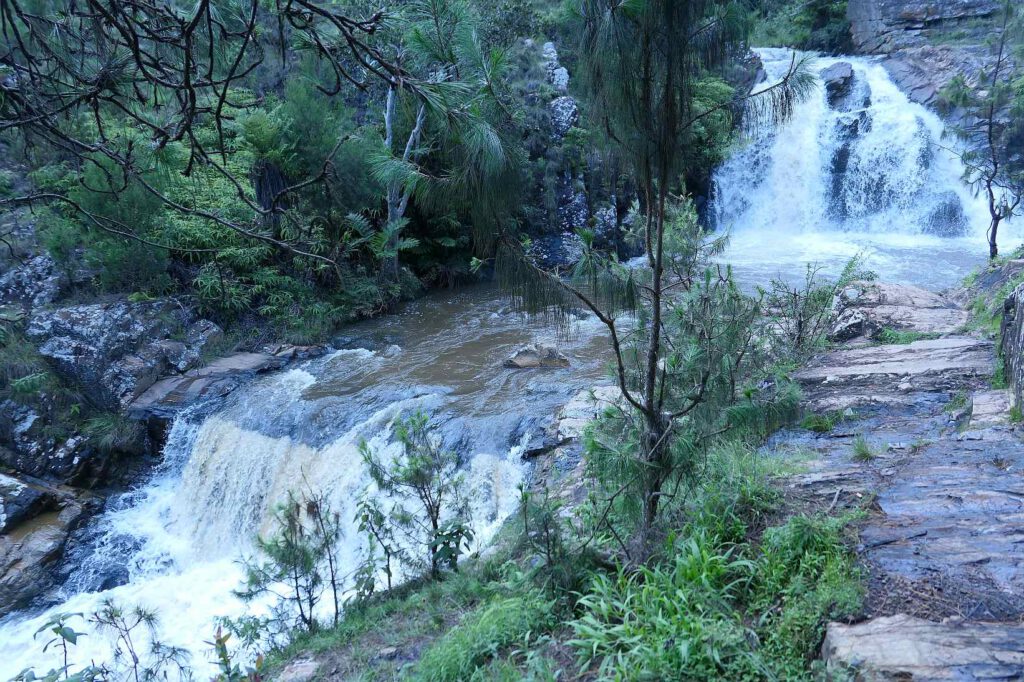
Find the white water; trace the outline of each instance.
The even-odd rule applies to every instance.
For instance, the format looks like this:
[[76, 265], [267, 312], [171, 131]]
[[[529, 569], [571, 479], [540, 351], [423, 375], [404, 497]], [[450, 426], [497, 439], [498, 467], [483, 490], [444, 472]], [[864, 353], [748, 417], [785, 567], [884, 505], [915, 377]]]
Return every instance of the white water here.
[[[742, 281], [759, 284], [778, 274], [790, 279], [802, 278], [806, 263], [820, 264], [826, 274], [837, 274], [850, 257], [861, 251], [867, 258], [867, 265], [886, 280], [939, 289], [953, 285], [987, 257], [985, 231], [989, 223], [986, 205], [961, 182], [963, 168], [957, 156], [941, 147], [955, 144], [943, 136], [944, 124], [934, 113], [908, 99], [891, 80], [882, 65], [869, 58], [817, 58], [811, 67], [815, 73], [837, 62], [849, 62], [854, 68], [854, 91], [846, 112], [829, 107], [824, 86], [798, 107], [793, 118], [778, 130], [759, 132], [715, 174], [715, 215], [718, 228], [730, 231], [732, 240], [723, 260], [732, 263]], [[781, 49], [760, 49], [767, 76], [762, 88], [780, 80], [790, 66], [793, 52]], [[1004, 253], [1020, 242], [1019, 230], [1007, 225], [999, 241]], [[833, 165], [848, 151], [845, 173], [837, 173]], [[856, 134], [846, 133], [856, 125]]]
[[[31, 665], [40, 673], [59, 665], [58, 651], [41, 652], [48, 637], [32, 635], [56, 612], [92, 614], [106, 598], [126, 606], [141, 606], [158, 612], [163, 642], [190, 649], [197, 679], [211, 676], [210, 646], [217, 618], [264, 612], [266, 604], [245, 605], [232, 595], [244, 579], [239, 559], [252, 553], [255, 534], [273, 532], [272, 509], [292, 491], [324, 491], [344, 526], [338, 562], [342, 575], [352, 572], [360, 562], [365, 545], [354, 520], [357, 499], [371, 484], [357, 447], [364, 438], [386, 460], [399, 453], [390, 436], [393, 418], [417, 410], [429, 411], [445, 444], [463, 454], [476, 548], [484, 546], [518, 505], [518, 486], [526, 474], [517, 434], [521, 422], [550, 416], [571, 394], [603, 375], [606, 342], [591, 321], [581, 321], [579, 338], [562, 344], [574, 367], [533, 373], [504, 370], [500, 363], [515, 347], [547, 334], [541, 323], [530, 323], [509, 312], [492, 290], [485, 288], [429, 297], [409, 305], [401, 314], [353, 328], [353, 332], [385, 337], [400, 344], [379, 351], [345, 350], [253, 381], [210, 411], [178, 417], [171, 430], [160, 469], [138, 489], [115, 500], [91, 524], [92, 541], [75, 551], [71, 575], [54, 599], [59, 604], [41, 611], [13, 614], [0, 623], [0, 680], [7, 680]], [[78, 664], [111, 660], [111, 642], [100, 634], [80, 638], [71, 659]], [[112, 574], [120, 585], [102, 590]], [[80, 620], [73, 628], [90, 631]]]

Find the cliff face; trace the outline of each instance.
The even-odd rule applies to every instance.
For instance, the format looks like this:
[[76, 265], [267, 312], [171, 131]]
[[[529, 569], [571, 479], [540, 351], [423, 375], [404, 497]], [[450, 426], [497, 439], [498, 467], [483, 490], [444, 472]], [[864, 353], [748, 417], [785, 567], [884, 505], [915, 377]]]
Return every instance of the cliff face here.
[[939, 92], [956, 74], [963, 74], [971, 86], [976, 84], [989, 59], [989, 51], [984, 41], [994, 26], [996, 16], [1002, 4], [1000, 0], [848, 0], [848, 10], [853, 44], [858, 53], [884, 55], [884, 62], [896, 82], [913, 100], [926, 105], [934, 105]]

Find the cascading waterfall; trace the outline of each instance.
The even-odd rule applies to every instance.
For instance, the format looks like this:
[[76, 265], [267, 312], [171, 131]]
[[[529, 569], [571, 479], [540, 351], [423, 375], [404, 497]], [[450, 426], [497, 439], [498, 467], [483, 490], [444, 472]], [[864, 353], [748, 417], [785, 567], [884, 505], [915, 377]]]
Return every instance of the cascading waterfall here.
[[[240, 586], [244, 572], [239, 560], [253, 553], [255, 535], [273, 532], [273, 508], [291, 492], [324, 492], [344, 527], [337, 559], [341, 574], [350, 574], [360, 562], [365, 546], [355, 521], [357, 501], [371, 483], [358, 448], [364, 440], [386, 460], [399, 451], [391, 439], [391, 424], [398, 415], [420, 410], [429, 412], [443, 442], [463, 455], [476, 546], [484, 546], [519, 503], [518, 488], [527, 470], [520, 456], [525, 435], [573, 394], [603, 376], [606, 342], [592, 321], [581, 321], [579, 335], [561, 346], [573, 359], [573, 367], [536, 373], [503, 371], [500, 363], [514, 348], [549, 333], [540, 322], [532, 323], [508, 311], [490, 288], [414, 301], [402, 314], [364, 324], [374, 336], [402, 342], [375, 350], [340, 350], [297, 367], [259, 378], [215, 405], [199, 406], [177, 418], [169, 432], [162, 464], [144, 485], [107, 502], [107, 510], [91, 522], [86, 541], [71, 549], [66, 580], [49, 609], [13, 614], [0, 623], [0, 679], [9, 679], [31, 665], [40, 673], [60, 665], [57, 649], [45, 653], [34, 635], [55, 612], [92, 614], [106, 598], [124, 606], [141, 606], [158, 612], [163, 640], [192, 651], [192, 665], [199, 680], [210, 675], [209, 647], [219, 617], [237, 617], [267, 605], [245, 605], [231, 593]], [[111, 660], [111, 643], [103, 636], [80, 637], [72, 660], [79, 662]]]
[[[910, 101], [891, 80], [881, 64], [869, 58], [821, 57], [813, 61], [812, 69], [819, 72], [839, 63], [851, 64], [854, 76], [847, 92], [830, 100], [824, 86], [798, 107], [793, 118], [778, 129], [759, 131], [714, 174], [714, 213], [717, 229], [730, 231], [733, 243], [723, 259], [734, 264], [743, 279], [760, 283], [778, 273], [795, 278], [803, 275], [803, 263], [818, 263], [826, 273], [836, 274], [848, 258], [861, 251], [884, 279], [938, 288], [952, 285], [986, 256], [984, 234], [989, 221], [986, 206], [962, 183], [963, 168], [958, 157], [946, 147], [956, 144], [944, 136], [944, 124], [932, 111]], [[779, 81], [790, 67], [794, 52], [782, 49], [759, 50], [766, 76], [762, 88]], [[1007, 232], [1002, 241], [1005, 249], [1014, 241], [1014, 232]]]

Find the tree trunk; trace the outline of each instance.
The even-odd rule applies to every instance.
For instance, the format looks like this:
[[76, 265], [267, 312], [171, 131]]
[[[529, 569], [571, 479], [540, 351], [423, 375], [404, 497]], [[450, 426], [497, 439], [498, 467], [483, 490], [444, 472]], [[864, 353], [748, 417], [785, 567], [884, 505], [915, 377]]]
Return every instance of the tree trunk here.
[[990, 259], [996, 259], [998, 255], [997, 236], [999, 225], [1001, 221], [1001, 216], [993, 216], [988, 232], [989, 250]]

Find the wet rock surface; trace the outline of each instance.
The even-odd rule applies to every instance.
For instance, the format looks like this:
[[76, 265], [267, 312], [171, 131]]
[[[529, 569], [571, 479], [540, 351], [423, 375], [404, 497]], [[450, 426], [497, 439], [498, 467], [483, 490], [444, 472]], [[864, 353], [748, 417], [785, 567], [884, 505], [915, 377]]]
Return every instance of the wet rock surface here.
[[504, 362], [504, 368], [521, 369], [553, 367], [569, 367], [570, 361], [555, 346], [544, 344], [531, 344], [520, 349]]
[[[69, 493], [51, 489], [35, 488], [37, 492], [46, 499], [49, 510], [22, 522], [0, 534], [0, 616], [27, 605], [35, 598], [54, 586], [56, 562], [61, 556], [70, 534], [86, 516], [86, 504]], [[1, 504], [7, 508], [6, 496]]]
[[857, 680], [959, 680], [1024, 678], [1024, 640], [1019, 626], [1024, 614], [1024, 440], [1010, 417], [1013, 393], [988, 386], [995, 366], [995, 348], [989, 340], [955, 333], [962, 325], [948, 299], [924, 292], [879, 285], [875, 293], [858, 295], [873, 304], [858, 308], [865, 319], [882, 314], [908, 332], [946, 334], [942, 338], [897, 345], [874, 345], [862, 334], [813, 361], [796, 375], [806, 390], [806, 410], [840, 415], [834, 428], [823, 434], [795, 428], [775, 435], [766, 448], [771, 452], [802, 452], [805, 470], [785, 480], [791, 497], [819, 510], [862, 509], [867, 515], [860, 523], [858, 553], [868, 579], [868, 594], [861, 624], [831, 624], [821, 653], [833, 673], [852, 672]]

